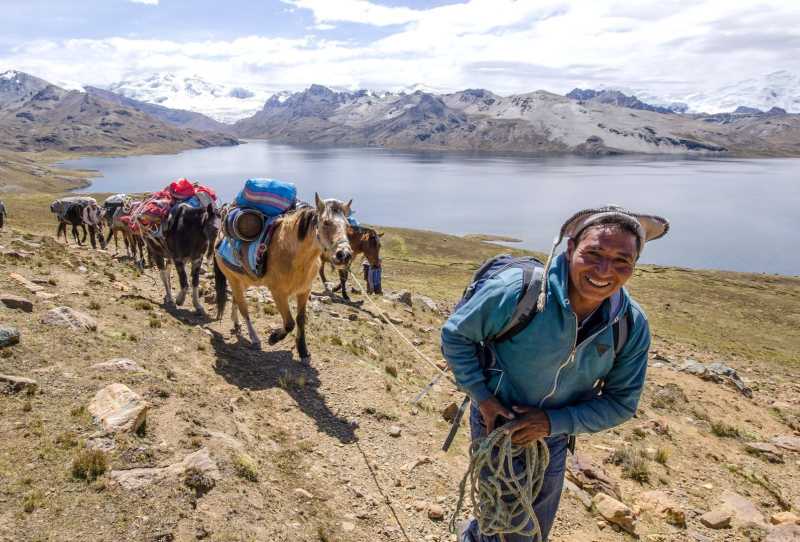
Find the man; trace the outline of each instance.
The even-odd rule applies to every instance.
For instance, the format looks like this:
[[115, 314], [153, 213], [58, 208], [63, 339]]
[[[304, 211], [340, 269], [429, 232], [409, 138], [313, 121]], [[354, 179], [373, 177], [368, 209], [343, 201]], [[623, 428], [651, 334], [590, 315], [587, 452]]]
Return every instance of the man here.
[[6, 217], [6, 209], [3, 201], [1, 199], [0, 201], [0, 229], [2, 229], [3, 228]]
[[[472, 400], [470, 421], [473, 441], [480, 440], [502, 424], [515, 445], [525, 445], [544, 438], [551, 458], [533, 508], [542, 530], [542, 540], [546, 541], [556, 514], [562, 489], [569, 435], [598, 432], [620, 424], [634, 415], [644, 383], [650, 336], [645, 314], [622, 287], [631, 277], [645, 242], [664, 236], [670, 224], [662, 218], [637, 214], [613, 206], [577, 212], [563, 226], [546, 263], [536, 317], [523, 330], [507, 341], [490, 344], [495, 362], [487, 371], [479, 365], [476, 345], [497, 335], [511, 319], [523, 289], [521, 269], [511, 268], [490, 279], [446, 321], [442, 330], [442, 349], [459, 385], [468, 392]], [[464, 525], [458, 539], [468, 542], [494, 542], [499, 538], [482, 534], [475, 519]], [[626, 338], [616, 355], [614, 323], [626, 318]], [[553, 259], [554, 252], [565, 236], [569, 239], [567, 250]], [[506, 535], [506, 542], [531, 541], [529, 537]], [[595, 388], [597, 381], [603, 381], [602, 394]]]

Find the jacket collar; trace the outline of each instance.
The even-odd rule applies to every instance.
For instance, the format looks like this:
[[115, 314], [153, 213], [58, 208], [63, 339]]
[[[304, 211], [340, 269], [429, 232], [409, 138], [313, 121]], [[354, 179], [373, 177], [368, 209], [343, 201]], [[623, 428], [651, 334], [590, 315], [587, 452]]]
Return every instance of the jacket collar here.
[[[566, 252], [562, 252], [555, 259], [548, 272], [548, 289], [547, 294], [549, 303], [555, 298], [561, 307], [566, 311], [572, 312], [572, 308], [568, 296], [569, 274], [569, 264], [566, 256]], [[628, 306], [629, 302], [629, 294], [623, 286], [613, 297], [604, 301], [601, 308], [606, 322], [612, 321], [619, 315], [624, 313]]]

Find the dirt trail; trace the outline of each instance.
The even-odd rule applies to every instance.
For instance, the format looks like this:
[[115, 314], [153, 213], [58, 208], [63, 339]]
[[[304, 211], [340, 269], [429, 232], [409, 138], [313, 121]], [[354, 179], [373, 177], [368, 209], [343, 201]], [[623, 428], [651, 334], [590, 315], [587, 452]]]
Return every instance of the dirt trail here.
[[[457, 486], [467, 464], [467, 430], [463, 428], [449, 454], [439, 450], [449, 427], [440, 412], [462, 396], [444, 380], [416, 407], [409, 402], [434, 374], [356, 293], [353, 305], [318, 294], [311, 303], [308, 330], [311, 364], [299, 363], [291, 337], [258, 353], [231, 335], [229, 315], [219, 322], [198, 317], [187, 307], [167, 310], [161, 304], [163, 292], [153, 269], [141, 274], [127, 261], [110, 253], [63, 245], [35, 233], [0, 231], [0, 292], [32, 300], [32, 313], [0, 306], [1, 324], [20, 331], [20, 343], [0, 349], [0, 373], [35, 379], [38, 391], [0, 393], [0, 541], [69, 540], [226, 541], [287, 540], [362, 541], [453, 540], [446, 523], [455, 506]], [[795, 368], [764, 363], [739, 363], [735, 367], [754, 390], [754, 399], [747, 399], [734, 388], [674, 370], [690, 357], [701, 362], [718, 361], [718, 356], [656, 338], [646, 392], [637, 419], [609, 432], [579, 439], [579, 450], [619, 482], [622, 501], [635, 508], [643, 492], [660, 489], [686, 514], [687, 527], [673, 526], [659, 513], [642, 511], [636, 531], [646, 540], [758, 540], [766, 537], [770, 514], [800, 508], [800, 454], [781, 448], [781, 464], [747, 452], [746, 445], [780, 436], [798, 436], [800, 428], [800, 389]], [[123, 383], [149, 403], [146, 428], [138, 434], [105, 435], [86, 410], [98, 390], [112, 383]], [[616, 541], [631, 538], [585, 508], [574, 494], [566, 491], [551, 541]], [[438, 332], [443, 313], [378, 297], [376, 302], [431, 359], [440, 362]], [[714, 530], [699, 521], [730, 489], [749, 499], [764, 517], [765, 526]], [[196, 470], [166, 476], [134, 490], [116, 483], [115, 471], [176, 465], [194, 452], [207, 450], [220, 476]], [[48, 309], [67, 306], [96, 319], [97, 331], [77, 331], [41, 323]], [[74, 461], [89, 446], [106, 446], [107, 471], [92, 482], [75, 476]], [[280, 319], [264, 292], [249, 292], [257, 329], [262, 336]], [[603, 461], [631, 449], [642, 449], [650, 458], [635, 482], [621, 466]], [[413, 288], [447, 309], [451, 301], [387, 271], [385, 289]], [[130, 358], [144, 370], [137, 372], [95, 369], [92, 365], [116, 358]], [[27, 278], [38, 292], [29, 291], [11, 273]], [[209, 277], [203, 277], [204, 292], [213, 292]]]

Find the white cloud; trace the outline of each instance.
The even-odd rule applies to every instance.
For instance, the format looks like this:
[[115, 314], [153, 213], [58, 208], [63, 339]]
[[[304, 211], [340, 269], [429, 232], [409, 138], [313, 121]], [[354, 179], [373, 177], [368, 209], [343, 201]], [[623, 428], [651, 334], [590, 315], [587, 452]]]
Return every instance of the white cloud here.
[[159, 5], [159, 0], [128, 0], [132, 3], [136, 3], [148, 5]]
[[19, 44], [9, 55], [0, 58], [0, 66], [14, 67], [53, 80], [75, 80], [90, 84], [105, 84], [155, 71], [169, 71], [181, 75], [199, 74], [212, 81], [246, 85], [264, 85], [276, 89], [300, 89], [314, 82], [341, 87], [401, 88], [414, 83], [449, 89], [484, 87], [502, 94], [543, 89], [564, 93], [575, 86], [596, 87], [604, 84], [646, 89], [662, 95], [690, 90], [703, 91], [728, 83], [782, 69], [800, 73], [800, 13], [792, 3], [773, 0], [730, 2], [723, 0], [642, 0], [633, 4], [619, 0], [540, 0], [534, 1], [476, 0], [426, 9], [381, 6], [362, 0], [284, 0], [294, 11], [312, 11], [316, 30], [334, 30], [339, 23], [359, 23], [383, 28], [391, 33], [372, 42], [358, 44], [356, 32], [344, 42], [308, 36], [293, 39], [252, 36], [230, 40], [182, 42], [123, 38], [35, 41]]

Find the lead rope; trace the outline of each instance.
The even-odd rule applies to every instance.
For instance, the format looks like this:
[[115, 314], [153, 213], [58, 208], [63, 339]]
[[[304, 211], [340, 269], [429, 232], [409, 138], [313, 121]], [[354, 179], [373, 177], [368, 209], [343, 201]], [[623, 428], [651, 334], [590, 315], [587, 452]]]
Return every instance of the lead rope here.
[[[537, 542], [542, 540], [541, 527], [532, 507], [543, 485], [545, 471], [549, 463], [549, 450], [544, 440], [540, 439], [524, 446], [512, 445], [511, 436], [503, 427], [494, 430], [489, 436], [474, 443], [469, 466], [459, 486], [459, 497], [455, 511], [450, 520], [449, 527], [451, 533], [456, 533], [456, 522], [466, 494], [468, 483], [471, 503], [481, 534], [488, 536], [498, 535], [503, 542], [507, 533], [530, 538]], [[523, 469], [514, 469], [514, 460], [525, 462]]]

